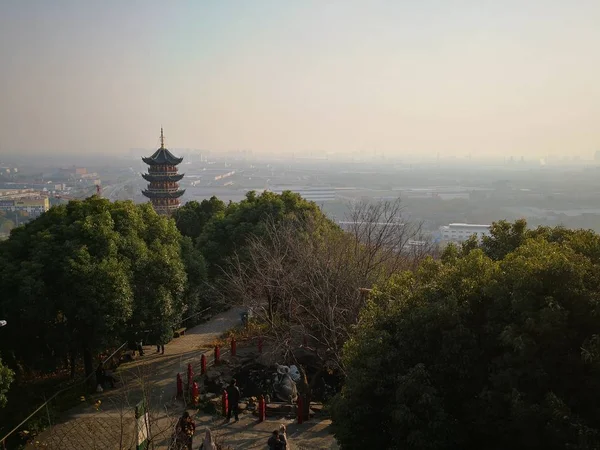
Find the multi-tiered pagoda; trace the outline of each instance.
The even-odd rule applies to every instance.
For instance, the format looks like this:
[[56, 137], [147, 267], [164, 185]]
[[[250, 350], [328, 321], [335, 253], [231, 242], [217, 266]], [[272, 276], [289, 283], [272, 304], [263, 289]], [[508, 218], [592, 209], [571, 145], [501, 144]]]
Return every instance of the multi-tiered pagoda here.
[[182, 162], [183, 158], [179, 158], [173, 155], [164, 145], [164, 139], [163, 130], [161, 127], [160, 148], [151, 156], [142, 158], [143, 162], [149, 165], [148, 173], [142, 175], [143, 178], [149, 182], [147, 189], [142, 191], [143, 195], [149, 198], [156, 212], [160, 214], [169, 215], [180, 206], [179, 198], [184, 194], [185, 190], [180, 190], [178, 182], [183, 178], [184, 174], [178, 174], [177, 166]]

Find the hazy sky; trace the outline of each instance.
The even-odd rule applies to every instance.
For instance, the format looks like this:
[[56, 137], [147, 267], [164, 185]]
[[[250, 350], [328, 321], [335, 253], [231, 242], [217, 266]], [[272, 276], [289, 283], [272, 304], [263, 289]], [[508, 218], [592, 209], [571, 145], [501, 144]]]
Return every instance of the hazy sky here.
[[49, 152], [53, 151], [125, 153], [132, 147], [155, 147], [162, 124], [170, 147], [221, 150], [244, 149], [288, 152], [377, 150], [386, 154], [405, 153], [496, 155], [574, 154], [589, 157], [600, 148], [600, 0], [355, 0], [191, 0], [187, 1], [143, 0], [0, 0], [0, 152]]

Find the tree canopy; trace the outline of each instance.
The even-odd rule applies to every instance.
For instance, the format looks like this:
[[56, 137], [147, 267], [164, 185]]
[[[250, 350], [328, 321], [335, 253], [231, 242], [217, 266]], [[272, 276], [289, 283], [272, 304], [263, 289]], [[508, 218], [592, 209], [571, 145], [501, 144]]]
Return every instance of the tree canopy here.
[[7, 367], [3, 365], [2, 360], [0, 360], [0, 408], [4, 407], [7, 403], [6, 394], [10, 386], [14, 379], [14, 372]]
[[25, 368], [36, 370], [53, 370], [69, 357], [72, 364], [78, 356], [83, 355], [87, 374], [92, 373], [93, 354], [126, 340], [133, 330], [151, 330], [151, 339], [156, 340], [170, 336], [173, 322], [178, 320], [185, 308], [182, 302], [187, 277], [181, 259], [180, 236], [173, 222], [157, 215], [150, 205], [135, 205], [130, 202], [112, 202], [95, 196], [82, 201], [72, 201], [66, 205], [53, 207], [39, 218], [13, 231], [9, 239], [0, 243], [0, 311], [10, 324], [21, 325], [5, 327], [0, 345], [4, 355]]
[[202, 200], [200, 203], [196, 201], [191, 201], [182, 206], [175, 211], [172, 216], [176, 223], [177, 227], [183, 236], [196, 240], [202, 233], [207, 223], [216, 216], [221, 216], [225, 213], [226, 207], [224, 202], [214, 196], [207, 200]]
[[398, 275], [374, 291], [353, 335], [344, 348], [345, 365], [348, 369], [345, 386], [333, 405], [334, 431], [343, 448], [435, 449], [490, 448], [593, 449], [600, 445], [600, 410], [595, 400], [600, 391], [600, 258], [600, 239], [594, 232], [544, 228], [527, 231], [523, 224], [500, 224], [492, 228], [492, 235], [477, 248], [450, 249], [441, 261], [427, 260], [416, 272]]
[[247, 193], [246, 198], [238, 203], [230, 203], [222, 213], [214, 214], [209, 222], [205, 226], [202, 233], [199, 237], [197, 243], [207, 263], [208, 276], [213, 279], [221, 276], [235, 254], [242, 257], [246, 256], [246, 249], [250, 236], [261, 236], [265, 234], [267, 221], [278, 223], [286, 219], [300, 219], [312, 215], [322, 216], [322, 213], [316, 204], [305, 200], [298, 194], [287, 191], [280, 195], [266, 191], [260, 194], [252, 191]]

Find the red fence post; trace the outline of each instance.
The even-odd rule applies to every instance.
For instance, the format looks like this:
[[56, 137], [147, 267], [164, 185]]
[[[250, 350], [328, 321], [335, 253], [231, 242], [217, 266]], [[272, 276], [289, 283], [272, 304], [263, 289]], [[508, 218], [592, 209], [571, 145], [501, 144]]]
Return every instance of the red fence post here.
[[258, 351], [261, 355], [262, 354], [263, 348], [263, 338], [261, 337], [259, 337], [258, 342]]
[[231, 343], [231, 354], [232, 356], [236, 356], [237, 344], [235, 338], [232, 338]]
[[188, 391], [191, 389], [193, 380], [193, 371], [191, 363], [188, 364], [187, 373], [187, 383]]
[[222, 404], [223, 414], [226, 418], [228, 411], [228, 395], [226, 390], [223, 390], [222, 399]]
[[201, 356], [201, 375], [207, 374], [206, 373], [206, 367], [207, 363], [206, 356], [207, 355], [203, 354]]
[[304, 408], [302, 396], [299, 395], [297, 399], [297, 423], [302, 425], [304, 416], [303, 411], [303, 406]]
[[266, 412], [266, 407], [265, 400], [263, 395], [260, 395], [258, 401], [258, 418], [259, 422], [263, 422], [265, 420]]
[[197, 406], [199, 402], [199, 387], [197, 382], [194, 382], [192, 386], [192, 399], [194, 406]]
[[214, 353], [214, 361], [215, 365], [219, 364], [220, 360], [220, 348], [217, 346], [215, 346]]
[[178, 373], [177, 376], [177, 396], [178, 398], [182, 397], [183, 393], [183, 385], [182, 378], [180, 373]]

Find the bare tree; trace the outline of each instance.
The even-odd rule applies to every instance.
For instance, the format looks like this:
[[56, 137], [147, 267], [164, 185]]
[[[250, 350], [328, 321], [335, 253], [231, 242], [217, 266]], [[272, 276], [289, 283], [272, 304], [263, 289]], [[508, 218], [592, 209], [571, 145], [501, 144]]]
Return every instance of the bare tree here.
[[426, 253], [427, 245], [413, 246], [411, 241], [422, 242], [421, 226], [408, 223], [402, 218], [401, 202], [381, 202], [372, 204], [360, 203], [351, 212], [345, 225], [349, 225], [349, 232], [342, 232], [325, 219], [319, 216], [281, 222], [267, 221], [265, 235], [250, 239], [248, 257], [235, 257], [231, 268], [227, 273], [224, 292], [236, 303], [242, 303], [253, 310], [256, 315], [269, 326], [269, 335], [278, 353], [285, 358], [293, 356], [293, 352], [304, 335], [308, 337], [314, 352], [323, 363], [343, 370], [340, 358], [342, 345], [346, 342], [350, 330], [357, 320], [366, 298], [361, 289], [370, 287], [399, 271], [412, 268]]

